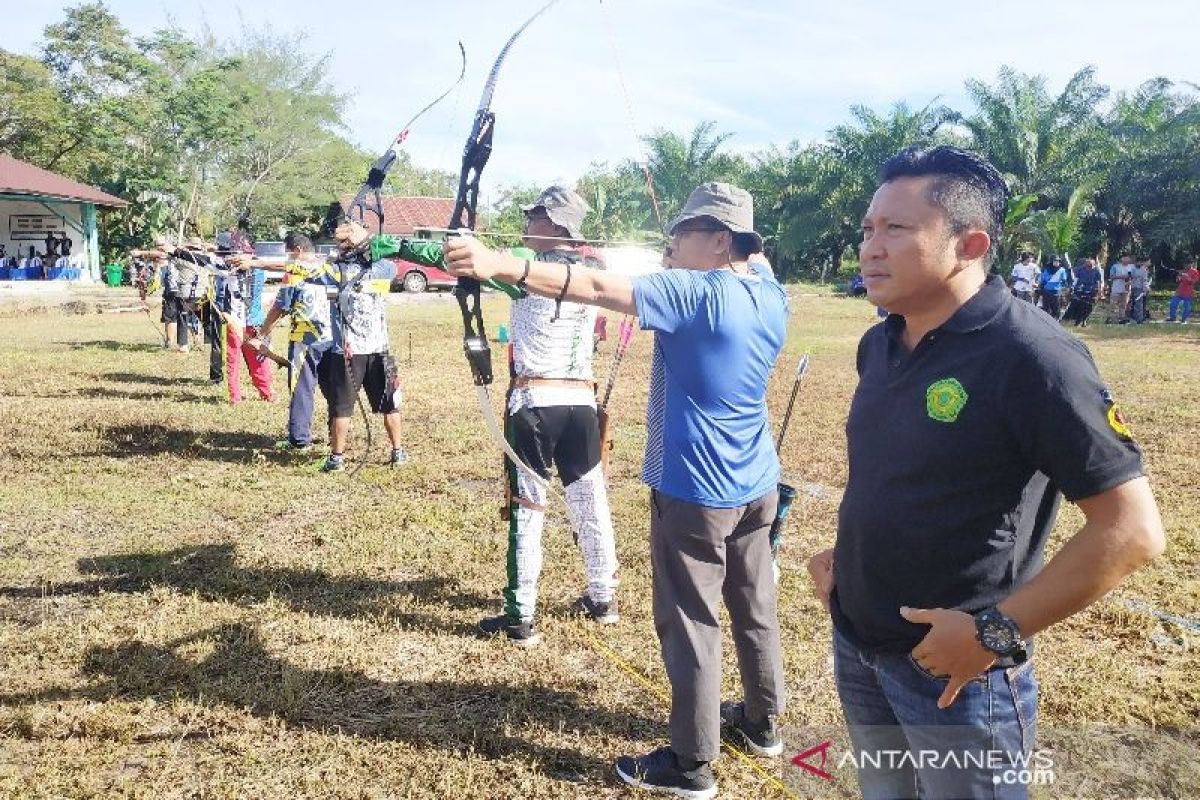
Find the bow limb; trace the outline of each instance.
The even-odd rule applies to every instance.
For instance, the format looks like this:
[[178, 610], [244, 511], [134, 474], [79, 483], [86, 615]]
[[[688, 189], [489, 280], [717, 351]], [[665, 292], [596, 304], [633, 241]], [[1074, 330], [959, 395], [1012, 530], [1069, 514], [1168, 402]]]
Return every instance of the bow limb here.
[[[508, 53], [521, 34], [539, 17], [559, 1], [550, 0], [525, 21], [509, 38], [500, 51], [490, 71], [464, 148], [454, 208], [447, 229], [466, 233], [473, 231], [477, 220], [479, 191], [481, 174], [491, 155], [495, 116], [490, 107], [501, 67]], [[489, 387], [493, 380], [491, 353], [482, 316], [480, 282], [469, 278], [459, 278], [454, 291], [462, 317], [464, 329], [463, 347], [471, 372], [482, 414], [491, 435], [514, 465], [549, 494], [553, 494], [548, 481], [520, 459], [503, 434], [491, 406]]]
[[398, 158], [397, 148], [405, 141], [413, 124], [423, 115], [443, 100], [461, 83], [465, 76], [466, 64], [465, 49], [461, 41], [457, 44], [460, 49], [461, 63], [460, 74], [448, 88], [412, 116], [404, 125], [387, 149], [370, 167], [367, 178], [343, 213], [343, 218], [357, 222], [365, 227], [365, 216], [368, 211], [376, 214], [380, 234], [383, 230], [384, 216], [381, 190], [387, 175], [393, 167]]
[[558, 496], [551, 486], [550, 482], [522, 460], [512, 447], [505, 436], [492, 409], [490, 393], [486, 386], [476, 384], [475, 388], [478, 401], [487, 427], [492, 436], [500, 446], [507, 458], [533, 482], [549, 495]]

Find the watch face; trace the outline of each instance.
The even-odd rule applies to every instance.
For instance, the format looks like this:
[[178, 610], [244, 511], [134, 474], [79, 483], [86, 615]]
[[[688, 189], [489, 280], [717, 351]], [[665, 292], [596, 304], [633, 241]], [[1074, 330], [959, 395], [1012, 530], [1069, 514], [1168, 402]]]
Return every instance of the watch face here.
[[986, 648], [998, 653], [1007, 653], [1016, 647], [1020, 641], [1014, 628], [1003, 619], [990, 619], [983, 625], [980, 638]]

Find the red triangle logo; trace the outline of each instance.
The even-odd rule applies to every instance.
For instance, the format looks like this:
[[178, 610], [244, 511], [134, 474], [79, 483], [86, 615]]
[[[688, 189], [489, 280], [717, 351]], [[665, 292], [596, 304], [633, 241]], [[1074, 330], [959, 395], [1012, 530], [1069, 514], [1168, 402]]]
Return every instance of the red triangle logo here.
[[[834, 776], [825, 769], [828, 759], [828, 750], [831, 746], [832, 741], [827, 741], [798, 754], [792, 759], [792, 763], [822, 779], [832, 781]], [[818, 754], [820, 758], [819, 766], [809, 763], [809, 759]]]

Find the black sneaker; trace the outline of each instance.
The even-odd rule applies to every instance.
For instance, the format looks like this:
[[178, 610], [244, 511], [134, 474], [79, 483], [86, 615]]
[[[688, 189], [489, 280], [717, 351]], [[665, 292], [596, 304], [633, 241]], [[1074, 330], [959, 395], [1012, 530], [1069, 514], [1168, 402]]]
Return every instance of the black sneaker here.
[[677, 757], [670, 747], [663, 747], [639, 757], [623, 756], [616, 761], [615, 770], [618, 777], [626, 784], [653, 792], [668, 794], [693, 800], [708, 800], [717, 796], [717, 786], [710, 764], [706, 762], [697, 764], [694, 769], [684, 770], [680, 765]]
[[326, 473], [341, 472], [345, 470], [345, 462], [343, 456], [336, 456], [331, 454], [322, 465], [320, 471]]
[[773, 716], [769, 716], [762, 722], [753, 722], [746, 716], [744, 702], [723, 702], [720, 708], [720, 715], [723, 722], [734, 729], [746, 750], [755, 756], [774, 757], [783, 753], [783, 743]]
[[537, 631], [532, 621], [525, 622], [515, 621], [505, 614], [486, 618], [479, 622], [478, 628], [481, 633], [489, 636], [502, 633], [515, 645], [526, 648], [532, 647], [540, 643], [540, 635]]
[[574, 613], [585, 616], [599, 624], [613, 624], [619, 621], [618, 603], [615, 597], [607, 603], [600, 603], [593, 601], [586, 593], [575, 601], [572, 607]]
[[406, 450], [402, 447], [398, 447], [392, 449], [389, 461], [389, 466], [393, 468], [406, 464], [409, 459]]

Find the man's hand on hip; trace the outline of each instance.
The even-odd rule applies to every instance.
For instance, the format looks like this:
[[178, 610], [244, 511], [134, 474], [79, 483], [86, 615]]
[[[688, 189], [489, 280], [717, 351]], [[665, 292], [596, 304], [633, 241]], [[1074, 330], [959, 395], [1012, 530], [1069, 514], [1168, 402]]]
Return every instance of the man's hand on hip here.
[[830, 596], [834, 586], [834, 575], [833, 571], [834, 559], [834, 549], [826, 549], [815, 554], [808, 562], [808, 571], [814, 583], [814, 592], [828, 613], [830, 606]]
[[974, 617], [966, 612], [950, 609], [914, 609], [905, 607], [900, 609], [900, 615], [909, 622], [930, 625], [930, 630], [911, 654], [914, 661], [933, 676], [948, 678], [948, 683], [938, 702], [938, 707], [944, 709], [953, 704], [962, 688], [971, 680], [992, 666], [996, 659], [995, 654], [983, 647], [976, 635], [977, 628]]

